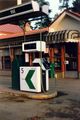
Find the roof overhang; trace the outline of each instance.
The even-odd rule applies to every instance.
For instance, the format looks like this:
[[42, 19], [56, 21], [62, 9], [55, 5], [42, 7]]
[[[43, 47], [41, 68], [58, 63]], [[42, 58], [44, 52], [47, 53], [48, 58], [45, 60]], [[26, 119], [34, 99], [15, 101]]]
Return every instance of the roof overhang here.
[[36, 17], [45, 16], [46, 15], [47, 17], [48, 13], [48, 9], [49, 9], [47, 4], [45, 8], [45, 5], [41, 6], [39, 4], [37, 1], [31, 0], [31, 1], [21, 5], [13, 7], [0, 11], [0, 24], [11, 23], [12, 23], [19, 20], [25, 20], [23, 19], [27, 20], [27, 19]]
[[54, 27], [56, 24], [56, 26], [59, 25], [60, 22], [67, 16], [69, 16], [78, 21], [80, 21], [80, 14], [77, 14], [73, 12], [64, 10], [60, 15], [59, 13], [59, 16], [51, 23], [49, 27]]
[[68, 39], [67, 38], [66, 43], [72, 42], [70, 43], [75, 43], [80, 42], [80, 38], [76, 39]]
[[77, 20], [78, 21], [80, 21], [80, 16], [76, 16], [75, 14], [72, 14], [72, 12], [66, 12], [65, 15], [67, 15]]
[[[24, 36], [23, 30], [22, 32], [11, 33], [5, 32], [1, 32], [0, 39], [0, 41], [3, 40], [11, 38], [14, 38]], [[25, 36], [29, 36], [34, 35], [36, 36], [36, 34], [44, 33], [45, 32], [49, 32], [47, 31], [49, 30], [47, 26], [46, 28], [44, 28], [36, 30], [32, 30], [25, 32]], [[5, 35], [4, 36], [4, 34], [5, 34]]]
[[77, 30], [64, 30], [62, 31], [58, 31], [49, 33], [46, 35], [45, 36], [45, 41], [49, 44], [61, 43], [68, 42], [79, 42], [80, 40], [80, 32]]

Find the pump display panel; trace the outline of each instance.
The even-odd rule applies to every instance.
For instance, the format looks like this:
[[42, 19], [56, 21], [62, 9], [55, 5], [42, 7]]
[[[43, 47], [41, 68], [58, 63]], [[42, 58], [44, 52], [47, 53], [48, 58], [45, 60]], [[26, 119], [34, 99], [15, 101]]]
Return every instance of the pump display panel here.
[[34, 43], [30, 44], [26, 44], [24, 45], [24, 49], [27, 50], [28, 48], [28, 50], [32, 49], [36, 49], [36, 44]]
[[33, 41], [31, 42], [26, 42], [22, 43], [22, 51], [25, 52], [45, 52], [46, 50], [46, 42], [42, 41]]

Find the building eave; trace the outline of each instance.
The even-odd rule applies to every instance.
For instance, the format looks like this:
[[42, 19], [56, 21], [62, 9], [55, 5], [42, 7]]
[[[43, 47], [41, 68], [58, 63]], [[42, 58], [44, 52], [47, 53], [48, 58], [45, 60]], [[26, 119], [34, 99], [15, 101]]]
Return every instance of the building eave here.
[[53, 24], [58, 23], [67, 15], [79, 21], [80, 21], [80, 14], [78, 13], [73, 12], [69, 10], [65, 10], [60, 14], [59, 15], [49, 26], [50, 28]]
[[[49, 28], [47, 27], [45, 28], [44, 28], [36, 30], [32, 30], [25, 32], [25, 36], [33, 35], [36, 34], [46, 32], [50, 31], [49, 30]], [[8, 39], [9, 38], [13, 38], [17, 37], [24, 36], [24, 32], [19, 32], [21, 33], [9, 34], [8, 34], [4, 36], [0, 36], [0, 40]]]

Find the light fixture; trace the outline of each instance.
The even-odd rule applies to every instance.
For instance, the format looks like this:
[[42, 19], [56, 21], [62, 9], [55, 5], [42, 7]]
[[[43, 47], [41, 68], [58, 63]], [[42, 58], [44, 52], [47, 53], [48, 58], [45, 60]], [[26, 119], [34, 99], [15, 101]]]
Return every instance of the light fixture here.
[[22, 4], [22, 0], [17, 0], [17, 5], [18, 5]]

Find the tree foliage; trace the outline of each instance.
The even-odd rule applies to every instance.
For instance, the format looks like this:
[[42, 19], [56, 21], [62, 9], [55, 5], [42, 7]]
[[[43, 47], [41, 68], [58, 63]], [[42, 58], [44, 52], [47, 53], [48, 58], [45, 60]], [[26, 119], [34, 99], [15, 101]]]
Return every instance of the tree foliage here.
[[73, 2], [73, 6], [72, 11], [80, 13], [80, 0], [76, 0]]
[[72, 2], [73, 6], [73, 7], [70, 8], [69, 4], [70, 0], [59, 0], [59, 1], [61, 5], [60, 4], [59, 9], [61, 9], [61, 10], [65, 8], [66, 9], [72, 10], [72, 11], [80, 13], [80, 0], [73, 0], [73, 4]]
[[[35, 25], [31, 28], [36, 29], [37, 29], [41, 28], [46, 27], [50, 24], [51, 20], [52, 19], [48, 16], [44, 17], [41, 17], [39, 20], [35, 21]], [[48, 4], [50, 3], [44, 0], [34, 0], [37, 1], [40, 5], [41, 6], [46, 5], [50, 5]], [[51, 11], [52, 10], [49, 10], [49, 14]]]
[[41, 5], [48, 4], [50, 3], [44, 0], [34, 0], [36, 1]]
[[50, 18], [46, 17], [44, 18], [39, 20], [35, 22], [35, 26], [34, 24], [33, 29], [38, 29], [43, 28], [48, 26], [51, 22]]
[[58, 1], [62, 4], [59, 6], [59, 10], [60, 8], [61, 10], [64, 9], [68, 9], [69, 7], [69, 1], [71, 0], [60, 0]]

